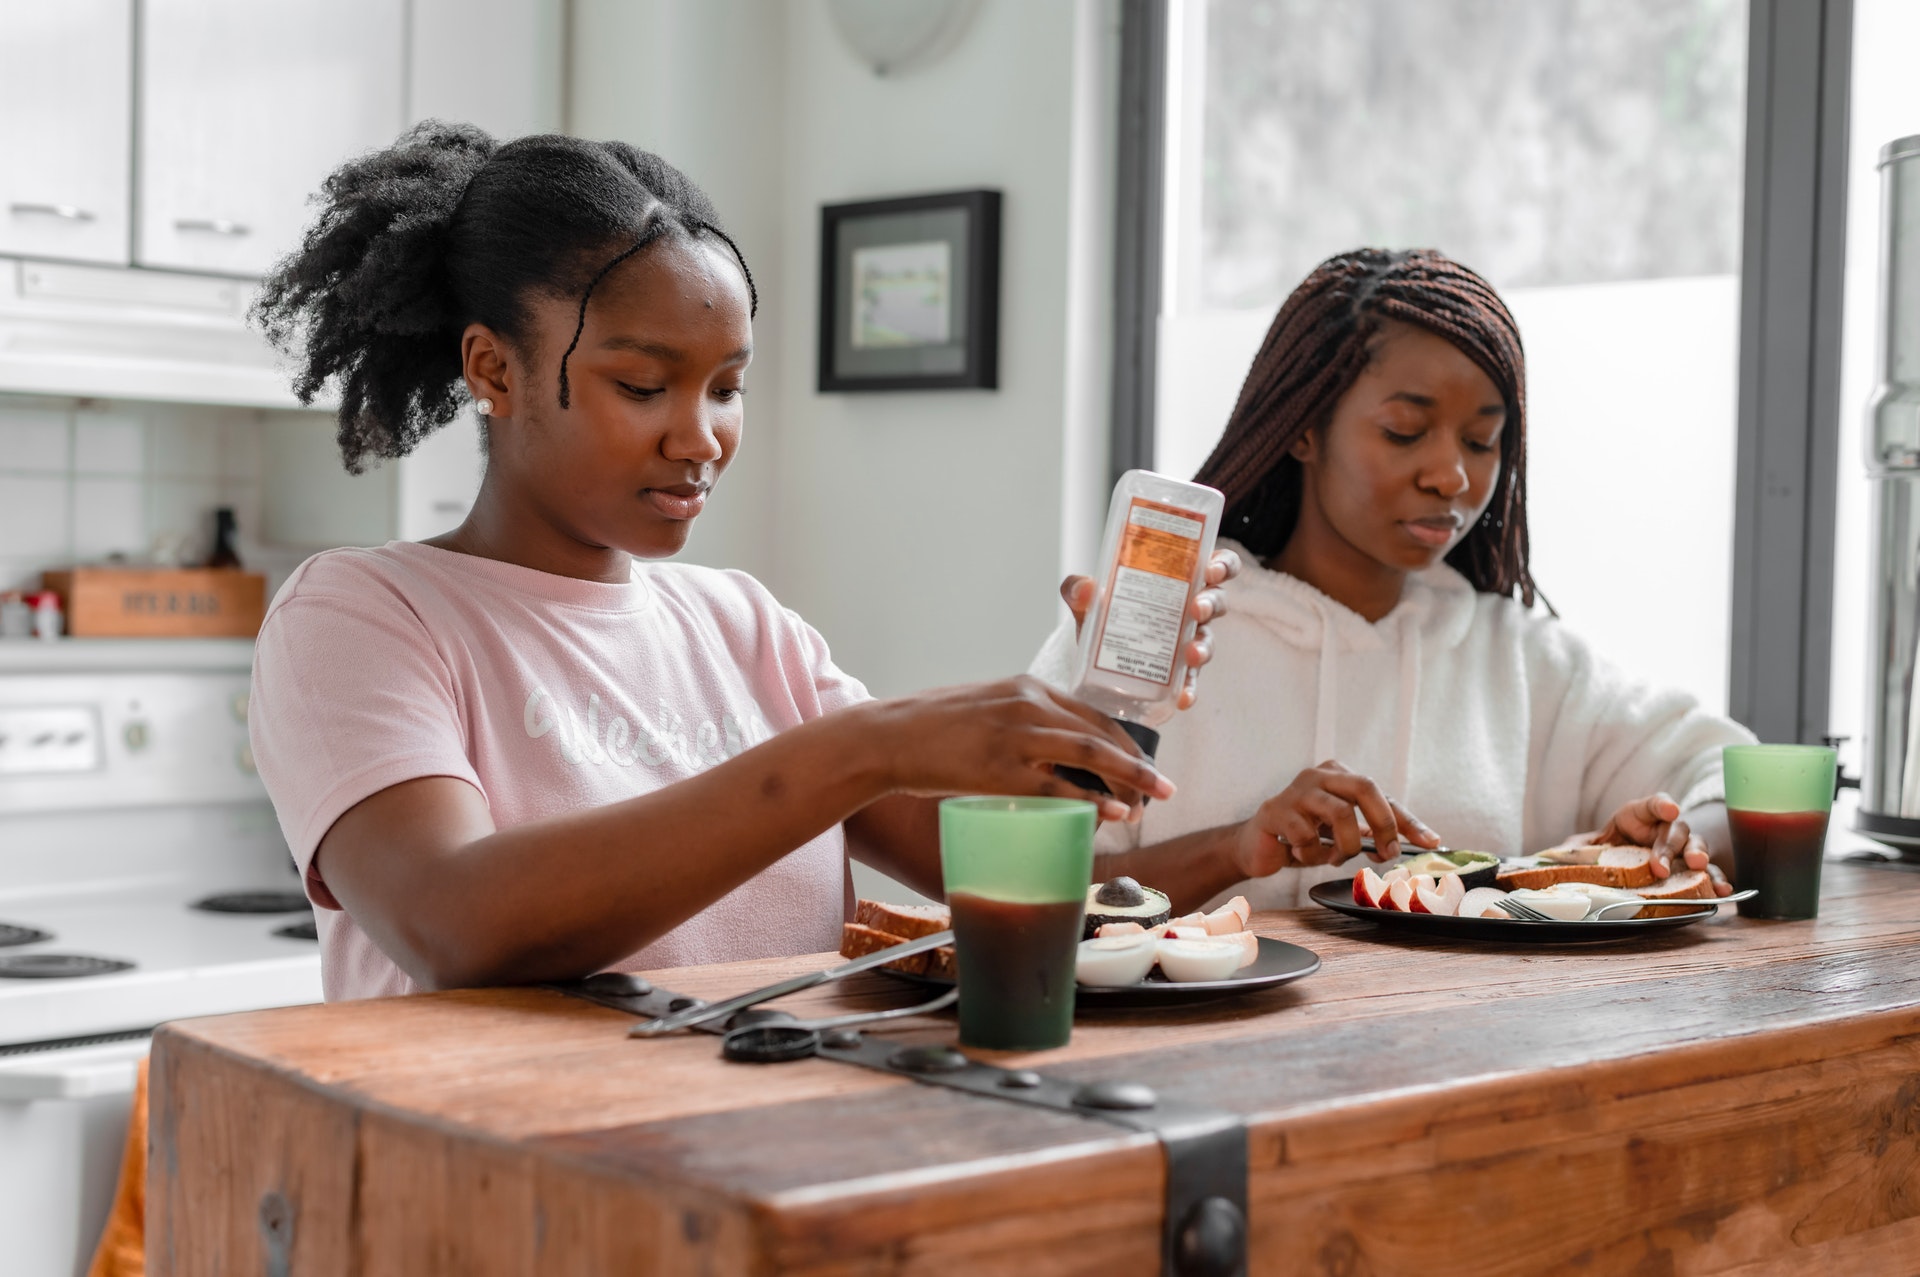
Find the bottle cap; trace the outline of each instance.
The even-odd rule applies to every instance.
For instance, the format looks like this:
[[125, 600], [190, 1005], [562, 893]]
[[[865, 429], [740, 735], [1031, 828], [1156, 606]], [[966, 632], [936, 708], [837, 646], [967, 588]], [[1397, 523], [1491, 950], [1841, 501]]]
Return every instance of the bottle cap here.
[[[1109, 716], [1139, 747], [1143, 755], [1150, 761], [1155, 760], [1160, 734], [1156, 729], [1120, 718]], [[1055, 765], [1054, 771], [1056, 775], [1084, 789], [1101, 794], [1110, 794], [1111, 790], [1103, 779], [1096, 774], [1082, 769]], [[1151, 800], [1142, 798], [1143, 804]]]

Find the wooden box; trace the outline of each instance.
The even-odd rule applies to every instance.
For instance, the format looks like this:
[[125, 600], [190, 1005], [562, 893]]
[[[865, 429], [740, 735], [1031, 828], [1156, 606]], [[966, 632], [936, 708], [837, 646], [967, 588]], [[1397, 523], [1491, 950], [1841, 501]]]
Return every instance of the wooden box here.
[[44, 573], [44, 587], [59, 595], [66, 615], [66, 633], [78, 637], [255, 637], [266, 609], [266, 583], [263, 575], [234, 569], [86, 568]]

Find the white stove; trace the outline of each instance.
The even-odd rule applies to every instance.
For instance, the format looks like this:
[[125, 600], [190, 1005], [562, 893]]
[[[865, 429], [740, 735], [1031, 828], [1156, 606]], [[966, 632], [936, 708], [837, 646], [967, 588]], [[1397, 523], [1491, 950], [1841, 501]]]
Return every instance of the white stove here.
[[[153, 1027], [168, 1020], [321, 1000], [318, 944], [302, 933], [312, 920], [248, 751], [245, 721], [251, 645], [232, 641], [0, 641], [0, 1226], [9, 1277], [67, 1277], [83, 1273], [113, 1194], [135, 1073]], [[261, 897], [239, 902], [265, 912], [222, 912], [194, 905], [233, 892]]]

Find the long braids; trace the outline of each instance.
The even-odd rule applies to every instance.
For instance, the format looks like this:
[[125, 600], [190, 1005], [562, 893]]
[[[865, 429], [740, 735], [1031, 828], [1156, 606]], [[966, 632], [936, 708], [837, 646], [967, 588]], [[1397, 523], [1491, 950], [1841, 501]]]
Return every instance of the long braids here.
[[1359, 249], [1323, 261], [1288, 297], [1268, 330], [1219, 443], [1194, 478], [1226, 494], [1224, 530], [1262, 559], [1278, 553], [1292, 532], [1301, 500], [1302, 470], [1290, 450], [1298, 438], [1330, 421], [1334, 407], [1366, 368], [1382, 321], [1397, 320], [1417, 325], [1449, 340], [1484, 371], [1500, 391], [1507, 414], [1501, 437], [1501, 472], [1485, 514], [1446, 558], [1478, 591], [1516, 597], [1532, 607], [1537, 593], [1529, 568], [1525, 473], [1525, 364], [1518, 328], [1501, 299], [1482, 277], [1434, 250]]

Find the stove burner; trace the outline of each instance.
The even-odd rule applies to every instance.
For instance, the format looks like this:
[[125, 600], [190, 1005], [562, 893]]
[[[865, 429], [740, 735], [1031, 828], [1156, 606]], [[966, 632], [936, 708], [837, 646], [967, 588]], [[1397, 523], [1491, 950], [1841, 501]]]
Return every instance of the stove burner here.
[[12, 924], [0, 923], [0, 947], [8, 947], [39, 942], [52, 939], [52, 934], [30, 927]]
[[214, 894], [193, 903], [191, 908], [202, 911], [236, 914], [276, 914], [302, 912], [309, 909], [309, 901], [298, 891], [252, 890]]
[[317, 922], [313, 917], [306, 920], [275, 929], [273, 935], [285, 938], [308, 941], [318, 941]]
[[40, 952], [36, 953], [0, 955], [0, 979], [60, 979], [86, 977], [133, 969], [134, 963], [89, 955]]

